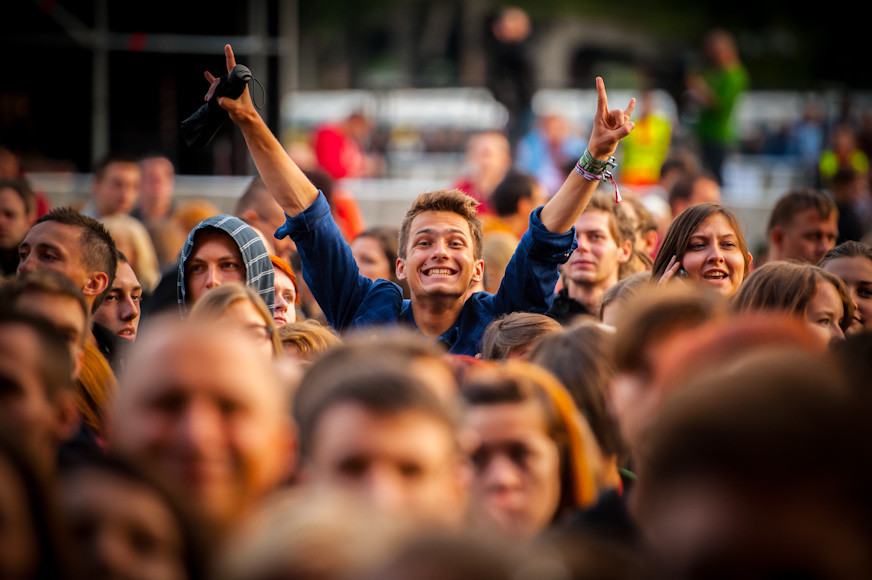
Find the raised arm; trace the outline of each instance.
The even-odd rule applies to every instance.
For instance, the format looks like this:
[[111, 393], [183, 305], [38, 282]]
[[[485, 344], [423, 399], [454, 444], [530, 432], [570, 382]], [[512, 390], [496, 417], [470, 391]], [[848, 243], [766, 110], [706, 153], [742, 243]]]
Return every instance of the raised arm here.
[[[613, 155], [621, 139], [625, 137], [633, 130], [634, 123], [629, 120], [636, 103], [632, 98], [626, 110], [617, 109], [609, 110], [603, 80], [597, 76], [596, 82], [597, 94], [597, 109], [594, 117], [591, 135], [587, 149], [594, 159], [604, 162]], [[575, 223], [589, 202], [599, 182], [589, 180], [573, 170], [560, 188], [541, 211], [540, 220], [549, 231], [556, 233], [568, 231]]]
[[[248, 87], [238, 99], [219, 97], [218, 104], [229, 113], [231, 120], [240, 128], [259, 173], [265, 184], [287, 215], [294, 217], [310, 206], [318, 196], [318, 190], [288, 155], [285, 149], [271, 131], [253, 105]], [[225, 47], [225, 55], [228, 72], [237, 64], [231, 47], [228, 43]], [[212, 84], [209, 95], [214, 88], [216, 79], [208, 70], [205, 74], [207, 80]]]

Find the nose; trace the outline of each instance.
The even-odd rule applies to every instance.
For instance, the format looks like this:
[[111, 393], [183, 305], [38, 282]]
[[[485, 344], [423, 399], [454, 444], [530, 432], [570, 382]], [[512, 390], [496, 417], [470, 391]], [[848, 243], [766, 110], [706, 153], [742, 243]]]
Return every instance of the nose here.
[[715, 263], [720, 263], [724, 261], [724, 255], [722, 250], [718, 244], [713, 244], [710, 248], [708, 257], [708, 261]]
[[218, 286], [221, 284], [222, 280], [219, 269], [215, 266], [210, 265], [208, 268], [206, 282], [205, 284], [206, 288], [213, 288]]
[[122, 303], [120, 313], [122, 320], [127, 321], [135, 320], [140, 314], [140, 305], [134, 300], [132, 296], [127, 296]]
[[830, 328], [831, 342], [838, 342], [844, 340], [845, 336], [843, 331], [838, 324], [833, 323]]
[[17, 270], [18, 275], [31, 271], [35, 270], [35, 264], [31, 253], [22, 261], [20, 261]]
[[521, 488], [521, 478], [517, 467], [507, 455], [498, 453], [492, 456], [485, 469], [483, 477], [485, 488], [492, 491], [503, 491]]
[[288, 302], [284, 298], [281, 292], [276, 291], [275, 294], [274, 307], [274, 311], [277, 313], [281, 312], [282, 314], [288, 310]]
[[192, 457], [199, 457], [208, 456], [210, 451], [219, 441], [222, 428], [219, 411], [205, 402], [190, 401], [179, 416], [176, 426], [176, 443], [185, 456]]
[[378, 507], [389, 512], [397, 512], [404, 508], [406, 503], [406, 496], [401, 475], [386, 467], [372, 467], [365, 483], [366, 493], [371, 501]]
[[441, 239], [434, 242], [433, 247], [433, 251], [434, 257], [443, 258], [447, 258], [449, 254], [448, 253], [448, 248], [447, 241]]

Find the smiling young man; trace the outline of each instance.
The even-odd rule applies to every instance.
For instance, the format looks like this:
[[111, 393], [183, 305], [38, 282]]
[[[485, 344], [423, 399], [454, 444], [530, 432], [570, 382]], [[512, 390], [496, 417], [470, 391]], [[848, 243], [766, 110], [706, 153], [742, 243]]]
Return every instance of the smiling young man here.
[[[451, 353], [473, 355], [480, 352], [480, 342], [487, 324], [497, 316], [516, 311], [546, 312], [551, 304], [560, 266], [576, 248], [574, 225], [599, 183], [584, 176], [601, 175], [620, 140], [632, 131], [631, 113], [636, 101], [631, 101], [627, 110], [608, 109], [604, 84], [597, 78], [598, 101], [587, 155], [545, 206], [531, 213], [530, 225], [507, 269], [502, 285], [496, 294], [470, 292], [470, 287], [482, 278], [481, 229], [472, 199], [451, 190], [420, 195], [405, 218], [396, 270], [399, 278], [408, 281], [412, 298], [404, 300], [399, 286], [385, 280], [372, 281], [360, 275], [350, 249], [333, 220], [326, 199], [287, 154], [254, 107], [247, 89], [239, 99], [219, 98], [219, 103], [241, 130], [261, 176], [287, 217], [286, 223], [275, 232], [277, 237], [290, 236], [297, 245], [307, 282], [332, 327], [339, 330], [373, 324], [409, 323], [431, 339], [443, 341]], [[230, 45], [224, 47], [228, 71], [236, 63]], [[206, 72], [206, 79], [214, 83], [214, 76]]]

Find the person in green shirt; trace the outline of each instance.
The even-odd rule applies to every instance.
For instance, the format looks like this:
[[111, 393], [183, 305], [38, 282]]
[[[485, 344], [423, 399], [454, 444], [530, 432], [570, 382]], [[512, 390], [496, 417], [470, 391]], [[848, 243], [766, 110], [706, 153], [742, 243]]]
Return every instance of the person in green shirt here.
[[722, 182], [722, 169], [726, 155], [738, 145], [739, 137], [734, 117], [736, 106], [742, 94], [747, 91], [749, 84], [749, 76], [747, 70], [741, 62], [735, 40], [730, 33], [722, 29], [715, 29], [708, 32], [704, 40], [705, 56], [710, 65], [707, 69], [699, 73], [688, 75], [687, 86], [690, 95], [699, 105], [699, 116], [695, 125], [696, 136], [700, 144], [703, 165]]

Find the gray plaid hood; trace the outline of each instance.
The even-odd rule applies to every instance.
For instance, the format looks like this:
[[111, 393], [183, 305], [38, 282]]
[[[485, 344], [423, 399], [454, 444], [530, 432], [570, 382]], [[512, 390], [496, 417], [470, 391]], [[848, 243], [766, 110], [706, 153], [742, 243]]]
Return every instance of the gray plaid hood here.
[[177, 281], [177, 295], [181, 315], [185, 317], [186, 309], [185, 265], [193, 250], [194, 238], [199, 231], [205, 228], [214, 228], [225, 232], [236, 242], [246, 267], [246, 285], [254, 288], [273, 313], [275, 296], [274, 277], [274, 270], [268, 251], [261, 238], [254, 229], [237, 217], [221, 214], [205, 219], [191, 230], [181, 251]]

